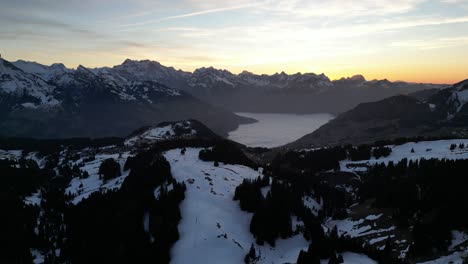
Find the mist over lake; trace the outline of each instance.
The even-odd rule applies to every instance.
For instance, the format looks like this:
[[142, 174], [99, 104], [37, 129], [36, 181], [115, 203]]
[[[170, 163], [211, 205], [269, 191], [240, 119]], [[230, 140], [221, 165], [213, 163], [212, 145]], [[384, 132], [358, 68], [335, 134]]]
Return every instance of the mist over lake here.
[[250, 124], [240, 125], [238, 129], [229, 133], [229, 139], [233, 140], [251, 147], [277, 147], [289, 143], [298, 139], [305, 135], [314, 131], [334, 118], [334, 116], [326, 113], [301, 115], [293, 114], [261, 113], [236, 113], [236, 114], [258, 120], [258, 122]]

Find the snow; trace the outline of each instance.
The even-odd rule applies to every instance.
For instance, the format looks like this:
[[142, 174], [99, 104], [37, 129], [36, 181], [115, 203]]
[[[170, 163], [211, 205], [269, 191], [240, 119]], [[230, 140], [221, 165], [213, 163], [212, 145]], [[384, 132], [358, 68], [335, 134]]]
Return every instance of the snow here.
[[383, 214], [378, 214], [380, 215], [369, 215], [364, 219], [368, 220], [372, 220], [371, 221], [379, 219], [382, 215], [383, 217]]
[[266, 197], [268, 193], [271, 189], [271, 186], [266, 186], [261, 188], [261, 192], [264, 198], [265, 197]]
[[467, 258], [468, 256], [468, 251], [461, 252], [459, 251], [460, 252], [455, 252], [449, 255], [440, 257], [440, 258], [434, 260], [423, 262], [418, 263], [420, 264], [445, 264], [449, 263], [454, 264], [463, 264], [463, 258]]
[[[255, 240], [249, 230], [252, 214], [240, 210], [238, 202], [233, 200], [235, 188], [245, 179], [254, 179], [260, 176], [259, 172], [241, 165], [229, 165], [220, 163], [219, 167], [214, 167], [212, 162], [205, 162], [198, 159], [200, 149], [194, 148], [187, 148], [185, 155], [180, 155], [180, 149], [171, 150], [163, 154], [170, 163], [173, 176], [179, 182], [183, 181], [187, 184], [186, 197], [180, 206], [182, 219], [179, 225], [180, 238], [174, 245], [171, 252], [172, 263], [242, 263], [251, 245]], [[308, 243], [301, 234], [291, 238], [277, 240], [275, 249], [267, 245], [261, 246], [255, 245], [256, 252], [262, 254], [259, 263], [274, 263], [295, 262], [300, 251], [308, 248]], [[211, 255], [207, 259], [207, 252]]]
[[[460, 91], [454, 93], [454, 94], [458, 100], [459, 103], [458, 106], [457, 112], [460, 111], [460, 110], [467, 101], [468, 103], [468, 89]], [[457, 89], [459, 89], [458, 87]]]
[[312, 210], [312, 213], [317, 216], [319, 211], [322, 210], [322, 204], [318, 203], [316, 200], [309, 196], [304, 196], [303, 199], [304, 205], [308, 208]]
[[144, 212], [143, 221], [143, 226], [144, 230], [150, 237], [151, 242], [154, 242], [154, 238], [151, 233], [149, 227], [150, 221], [149, 216], [149, 212], [147, 211]]
[[67, 69], [63, 64], [52, 64], [51, 66], [43, 65], [35, 62], [31, 62], [19, 60], [11, 63], [25, 72], [36, 75], [47, 81], [51, 80], [52, 79], [56, 76], [63, 73], [72, 71], [71, 69]]
[[7, 159], [17, 161], [22, 157], [22, 150], [1, 150], [0, 148], [0, 159]]
[[[190, 121], [185, 121], [183, 122], [179, 122], [172, 124], [164, 126], [159, 126], [153, 127], [147, 130], [141, 134], [130, 138], [125, 141], [125, 145], [132, 146], [141, 142], [153, 142], [170, 139], [176, 137], [175, 129], [179, 128], [188, 129], [191, 127]], [[189, 134], [183, 135], [179, 136], [193, 136], [197, 134], [196, 130], [191, 129]]]
[[112, 90], [109, 92], [111, 92], [118, 95], [120, 99], [127, 101], [136, 101], [136, 100], [135, 96], [129, 94], [124, 92], [125, 91], [116, 91]]
[[[344, 252], [341, 254], [343, 257], [344, 263], [347, 264], [377, 264], [377, 262], [371, 259], [367, 256], [362, 254], [359, 254], [351, 252]], [[320, 260], [321, 264], [327, 264], [329, 260], [327, 259], [325, 260]]]
[[85, 166], [80, 169], [87, 171], [89, 175], [89, 177], [85, 179], [77, 178], [73, 178], [64, 193], [76, 195], [71, 202], [76, 205], [84, 199], [88, 198], [92, 193], [102, 190], [106, 190], [119, 189], [124, 180], [128, 175], [130, 171], [123, 171], [121, 176], [117, 177], [106, 182], [100, 179], [98, 174], [99, 168], [101, 164], [105, 159], [112, 158], [116, 160], [120, 164], [121, 170], [125, 163], [125, 162], [129, 155], [129, 152], [126, 152], [121, 155], [117, 153], [113, 154], [101, 154], [95, 155], [96, 159], [85, 164]]
[[33, 103], [29, 102], [25, 103], [20, 104], [25, 108], [35, 109], [39, 107], [39, 106]]
[[465, 233], [460, 231], [454, 230], [452, 232], [452, 241], [450, 247], [449, 245], [449, 250], [453, 250], [455, 248], [459, 245], [463, 243], [468, 240], [468, 234]]
[[215, 75], [215, 80], [221, 82], [223, 82], [231, 86], [235, 86], [234, 84], [225, 78], [224, 77], [216, 76]]
[[45, 256], [38, 250], [37, 249], [33, 249], [32, 248], [31, 253], [33, 259], [33, 263], [36, 264], [40, 264], [44, 263]]
[[[387, 157], [383, 157], [378, 159], [372, 158], [368, 160], [354, 161], [345, 160], [340, 162], [340, 170], [349, 172], [366, 170], [365, 167], [348, 168], [347, 164], [358, 164], [373, 165], [382, 162], [386, 164], [391, 161], [395, 163], [400, 161], [405, 158], [409, 160], [431, 159], [468, 159], [468, 147], [461, 149], [457, 147], [462, 142], [466, 147], [468, 143], [468, 139], [451, 139], [449, 140], [423, 141], [417, 142], [410, 142], [400, 145], [388, 146], [392, 148], [392, 153]], [[452, 151], [449, 149], [451, 144], [456, 144], [457, 148]], [[414, 148], [414, 153], [410, 152]]]
[[36, 191], [38, 192], [34, 193], [30, 196], [25, 197], [24, 199], [24, 203], [28, 205], [39, 206], [41, 202], [42, 198], [41, 193], [40, 191]]
[[392, 238], [396, 236], [393, 235], [389, 235], [391, 236], [385, 236], [371, 239], [370, 241], [369, 239], [369, 244], [372, 245], [376, 243], [378, 243], [384, 241], [389, 237]]
[[[365, 218], [354, 221], [349, 218], [342, 220], [336, 220], [328, 219], [325, 224], [330, 230], [336, 226], [339, 235], [343, 235], [353, 237], [359, 237], [389, 232], [397, 228], [394, 226], [382, 229], [372, 229], [372, 225], [369, 224], [369, 221], [377, 220], [380, 216], [377, 217], [372, 214], [369, 219]], [[383, 235], [384, 238], [388, 237], [388, 235]]]
[[[371, 230], [364, 232], [360, 233], [359, 236], [367, 236], [373, 234], [378, 234], [386, 232], [389, 232], [396, 229], [396, 227], [395, 226], [391, 226], [391, 227], [383, 229], [379, 229]], [[387, 237], [386, 235], [385, 237]]]
[[398, 258], [401, 259], [405, 259], [409, 251], [411, 245], [408, 245], [404, 250], [400, 251], [400, 253]]
[[339, 236], [340, 235], [348, 235], [352, 237], [357, 237], [361, 233], [362, 233], [371, 229], [371, 226], [367, 226], [359, 227], [364, 221], [364, 219], [361, 219], [357, 221], [353, 221], [350, 219], [345, 219], [343, 220], [329, 220], [324, 224], [331, 229], [336, 226], [338, 231]]

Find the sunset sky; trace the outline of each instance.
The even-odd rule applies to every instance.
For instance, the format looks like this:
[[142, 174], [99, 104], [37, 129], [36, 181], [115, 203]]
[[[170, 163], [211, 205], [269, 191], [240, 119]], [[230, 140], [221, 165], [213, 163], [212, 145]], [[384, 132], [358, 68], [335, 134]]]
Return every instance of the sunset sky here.
[[110, 66], [122, 63], [126, 58], [156, 60], [165, 65], [189, 71], [204, 66], [227, 69], [236, 73], [246, 70], [258, 73], [272, 73], [284, 71], [288, 73], [305, 72], [324, 73], [332, 79], [361, 73], [368, 79], [383, 79], [443, 83], [452, 83], [468, 78], [468, 0], [387, 0], [375, 1], [365, 0], [353, 1], [347, 0], [311, 1], [287, 0], [283, 1], [209, 0], [132, 1], [88, 0], [71, 1], [57, 0], [0, 0], [0, 52], [6, 60], [23, 59], [48, 64], [60, 61], [71, 68], [81, 64], [88, 67]]

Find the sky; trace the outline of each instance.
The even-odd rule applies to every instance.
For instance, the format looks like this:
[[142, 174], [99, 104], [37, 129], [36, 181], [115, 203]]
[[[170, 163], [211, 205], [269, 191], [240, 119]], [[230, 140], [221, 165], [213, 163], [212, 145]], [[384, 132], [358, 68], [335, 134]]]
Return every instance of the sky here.
[[324, 73], [332, 79], [360, 74], [370, 79], [404, 80], [414, 82], [454, 83], [468, 78], [468, 0], [282, 0], [136, 0], [132, 1], [114, 0], [0, 0], [0, 52], [3, 58], [12, 61], [20, 59], [47, 64], [59, 62], [74, 68], [81, 64], [87, 67], [111, 66], [120, 64], [127, 58], [139, 60], [146, 59], [158, 61], [164, 65], [190, 71], [200, 67], [212, 66], [238, 73], [244, 70], [269, 74], [284, 71], [288, 73], [305, 72]]

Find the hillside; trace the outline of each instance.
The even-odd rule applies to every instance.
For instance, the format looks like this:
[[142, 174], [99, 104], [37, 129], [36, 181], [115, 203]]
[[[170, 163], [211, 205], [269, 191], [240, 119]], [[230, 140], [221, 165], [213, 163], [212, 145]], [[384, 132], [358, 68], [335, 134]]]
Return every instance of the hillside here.
[[[96, 261], [156, 263], [324, 263], [343, 257], [344, 263], [397, 263], [407, 261], [411, 263], [459, 261], [466, 257], [467, 234], [466, 217], [463, 213], [466, 206], [465, 177], [468, 141], [462, 139], [439, 141], [410, 142], [405, 144], [374, 147], [353, 146], [289, 152], [279, 156], [263, 167], [245, 156], [243, 147], [234, 142], [223, 140], [196, 120], [161, 123], [156, 126], [139, 129], [124, 139], [90, 141], [75, 139], [51, 141], [10, 139], [0, 146], [1, 197], [0, 204], [11, 213], [0, 224], [4, 238], [10, 241], [0, 259], [7, 263], [20, 258], [25, 262], [44, 263], [91, 262]], [[461, 198], [459, 204], [450, 201]], [[448, 168], [450, 175], [442, 174]]]
[[400, 95], [369, 103], [364, 103], [340, 115], [317, 130], [286, 146], [286, 148], [307, 148], [319, 146], [349, 144], [371, 143], [380, 140], [388, 140], [403, 137], [467, 137], [466, 129], [468, 125], [466, 121], [468, 111], [466, 95], [468, 90], [468, 79], [435, 93], [431, 92], [427, 95], [421, 97]]

